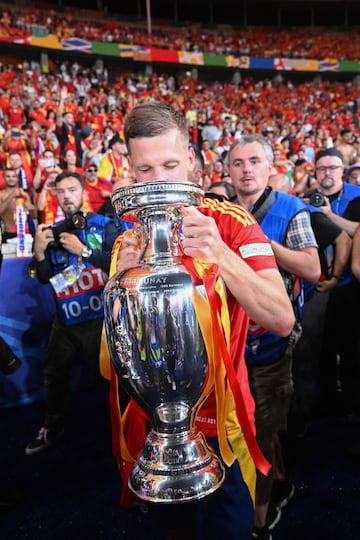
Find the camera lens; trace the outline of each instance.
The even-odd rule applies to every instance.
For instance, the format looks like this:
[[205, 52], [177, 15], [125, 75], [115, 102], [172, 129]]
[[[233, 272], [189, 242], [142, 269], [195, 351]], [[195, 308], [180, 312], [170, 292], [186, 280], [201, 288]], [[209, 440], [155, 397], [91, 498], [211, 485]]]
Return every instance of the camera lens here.
[[317, 206], [322, 206], [324, 203], [324, 198], [322, 194], [320, 193], [315, 193], [311, 196], [310, 201], [310, 203], [314, 206], [319, 207]]
[[86, 227], [86, 217], [79, 213], [75, 213], [72, 217], [72, 223], [75, 229], [82, 229]]

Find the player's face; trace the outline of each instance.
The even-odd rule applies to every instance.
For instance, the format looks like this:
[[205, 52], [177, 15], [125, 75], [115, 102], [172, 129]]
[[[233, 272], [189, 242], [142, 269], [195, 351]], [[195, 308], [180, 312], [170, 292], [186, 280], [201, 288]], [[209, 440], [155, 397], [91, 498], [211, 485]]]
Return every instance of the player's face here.
[[194, 167], [195, 161], [195, 157], [193, 149], [189, 147], [187, 142], [178, 129], [172, 129], [164, 134], [153, 137], [147, 137], [131, 139], [129, 143], [129, 150], [130, 164], [133, 177], [139, 182], [164, 180], [181, 181], [187, 181], [189, 176]]

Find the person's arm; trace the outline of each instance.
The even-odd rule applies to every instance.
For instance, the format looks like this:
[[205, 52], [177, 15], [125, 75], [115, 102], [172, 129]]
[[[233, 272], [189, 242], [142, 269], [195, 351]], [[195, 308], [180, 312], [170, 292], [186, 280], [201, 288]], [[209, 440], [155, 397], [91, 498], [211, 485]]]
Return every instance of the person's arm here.
[[332, 279], [338, 280], [337, 279], [343, 272], [350, 259], [353, 243], [353, 241], [349, 235], [344, 231], [342, 231], [339, 236], [335, 239], [334, 243], [335, 249], [335, 257], [333, 266]]
[[22, 193], [22, 194], [24, 201], [24, 207], [33, 219], [36, 219], [37, 217], [37, 209], [35, 205], [32, 202], [29, 195], [25, 192]]
[[316, 288], [317, 291], [322, 292], [327, 292], [337, 286], [339, 282], [341, 276], [344, 270], [350, 259], [353, 241], [350, 237], [345, 231], [341, 231], [341, 232], [336, 238], [333, 243], [334, 247], [334, 257], [332, 274], [329, 279], [319, 282]]
[[45, 209], [46, 205], [46, 199], [47, 189], [45, 185], [44, 185], [38, 196], [36, 200], [36, 204], [38, 211], [42, 212]]
[[[268, 269], [255, 272], [223, 242], [218, 252], [217, 264], [221, 275], [227, 287], [242, 306], [251, 319], [264, 328], [281, 336], [288, 336], [294, 324], [293, 310], [284, 286], [282, 278], [277, 269]], [[194, 258], [199, 259], [199, 253], [205, 251], [201, 247]], [[194, 247], [187, 251], [194, 251]]]
[[297, 276], [311, 283], [317, 283], [321, 274], [321, 267], [316, 239], [311, 224], [310, 213], [306, 210], [296, 213], [289, 224], [285, 241], [285, 245], [278, 243], [270, 238], [271, 246], [274, 252], [279, 267], [289, 273]]
[[44, 168], [41, 163], [42, 161], [42, 159], [40, 159], [35, 171], [33, 178], [33, 188], [37, 191], [40, 189], [41, 185], [41, 175]]
[[327, 213], [328, 217], [337, 225], [340, 227], [352, 238], [355, 233], [355, 232], [359, 225], [359, 222], [353, 221], [350, 220], [336, 214], [329, 210]]
[[105, 189], [101, 189], [100, 192], [101, 197], [105, 199], [108, 198], [110, 198], [112, 195], [112, 190], [110, 191]]
[[358, 226], [353, 237], [351, 267], [352, 272], [356, 278], [356, 279], [360, 281], [360, 226]]
[[83, 158], [84, 163], [89, 160], [90, 161], [95, 156], [100, 156], [100, 160], [102, 156], [102, 141], [99, 139], [97, 142], [96, 146], [90, 149], [86, 149], [86, 154], [85, 158]]
[[27, 145], [28, 146], [30, 151], [36, 149], [37, 145], [37, 136], [40, 130], [40, 127], [35, 121], [32, 126], [32, 128], [30, 132], [30, 137], [29, 137], [24, 133], [26, 137]]
[[39, 282], [45, 285], [53, 275], [53, 269], [49, 259], [45, 254], [49, 244], [55, 239], [53, 233], [48, 225], [40, 224], [37, 228], [35, 234], [33, 246], [33, 256], [32, 263], [36, 269], [36, 276]]
[[3, 137], [2, 142], [2, 147], [4, 151], [5, 152], [9, 152], [8, 144], [8, 140], [11, 136], [11, 129], [7, 130], [9, 131], [6, 131]]
[[317, 247], [310, 247], [299, 250], [290, 249], [283, 245], [271, 240], [271, 246], [274, 252], [278, 264], [282, 269], [291, 274], [293, 274], [312, 283], [316, 283], [318, 282], [321, 272], [320, 264]]
[[140, 259], [141, 254], [141, 250], [139, 238], [140, 237], [134, 234], [135, 228], [127, 231], [118, 237], [114, 245], [113, 251], [113, 255], [116, 259], [116, 272], [122, 272], [132, 267], [137, 265]]
[[183, 216], [182, 227], [182, 246], [185, 254], [202, 263], [216, 264], [227, 287], [236, 299], [242, 306], [250, 318], [259, 325], [281, 336], [288, 336], [294, 326], [294, 313], [281, 276], [277, 269], [269, 268], [255, 272], [252, 268], [223, 241], [214, 219], [204, 215], [193, 207], [188, 207], [181, 210]]
[[351, 220], [336, 214], [332, 211], [330, 203], [327, 197], [325, 195], [324, 200], [325, 204], [321, 208], [324, 213], [337, 225], [341, 228], [352, 238], [360, 223], [359, 221]]
[[48, 178], [47, 178], [39, 194], [36, 202], [37, 208], [39, 211], [43, 211], [45, 209], [47, 202], [47, 194], [51, 189], [51, 184], [52, 180]]
[[302, 195], [308, 190], [307, 183], [308, 179], [308, 175], [305, 171], [300, 177], [300, 173], [295, 178], [295, 174], [293, 174], [295, 194], [298, 196]]
[[60, 100], [57, 112], [56, 119], [56, 127], [61, 128], [63, 124], [63, 117], [64, 111], [65, 99], [67, 98], [68, 92], [67, 87], [63, 86], [60, 91]]

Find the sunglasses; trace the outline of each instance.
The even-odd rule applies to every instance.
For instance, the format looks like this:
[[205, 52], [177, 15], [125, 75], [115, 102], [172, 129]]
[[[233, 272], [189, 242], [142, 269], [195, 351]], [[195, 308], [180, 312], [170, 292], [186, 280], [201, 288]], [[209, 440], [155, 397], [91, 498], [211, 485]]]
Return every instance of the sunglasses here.
[[94, 172], [98, 171], [98, 168], [92, 167], [87, 169], [86, 168], [86, 172]]

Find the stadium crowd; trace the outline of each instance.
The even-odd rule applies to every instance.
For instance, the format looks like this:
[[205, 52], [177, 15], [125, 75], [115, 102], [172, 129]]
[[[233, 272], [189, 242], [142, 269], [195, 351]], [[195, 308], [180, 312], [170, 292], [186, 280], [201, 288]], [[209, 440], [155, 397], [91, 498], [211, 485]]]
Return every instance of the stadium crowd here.
[[[205, 187], [227, 175], [224, 157], [232, 141], [243, 133], [262, 133], [274, 147], [276, 172], [288, 174], [293, 184], [299, 172], [299, 163], [303, 160], [302, 168], [309, 174], [313, 173], [315, 152], [333, 146], [346, 146], [346, 166], [354, 165], [359, 155], [359, 84], [355, 81], [346, 83], [323, 81], [295, 85], [289, 81], [243, 79], [240, 85], [219, 82], [207, 83], [188, 77], [177, 80], [172, 76], [154, 73], [148, 76], [141, 74], [127, 74], [113, 79], [106, 69], [84, 67], [75, 62], [64, 61], [60, 64], [50, 63], [50, 74], [45, 74], [25, 61], [22, 67], [1, 66], [0, 98], [0, 163], [2, 169], [16, 166], [17, 173], [22, 168], [33, 204], [38, 204], [43, 217], [44, 195], [41, 190], [47, 189], [46, 177], [55, 171], [68, 170], [72, 166], [82, 175], [95, 164], [100, 177], [110, 182], [128, 175], [126, 148], [123, 142], [123, 116], [139, 101], [152, 97], [165, 101], [184, 113], [188, 121], [191, 142], [203, 155], [205, 166], [203, 177]], [[70, 144], [61, 140], [63, 118], [75, 137]], [[102, 198], [110, 198], [111, 184], [107, 184]], [[4, 188], [4, 174], [0, 171], [0, 186]], [[117, 170], [109, 164], [110, 157], [116, 161]], [[44, 166], [48, 157], [53, 166]]]
[[255, 27], [238, 30], [226, 29], [209, 30], [202, 28], [200, 24], [187, 23], [181, 30], [160, 26], [154, 27], [150, 35], [145, 27], [125, 24], [109, 18], [97, 19], [84, 18], [80, 12], [58, 13], [52, 9], [38, 10], [32, 8], [21, 9], [1, 8], [0, 13], [0, 28], [12, 29], [12, 34], [27, 32], [40, 27], [61, 38], [77, 37], [79, 38], [110, 43], [123, 43], [149, 47], [155, 47], [226, 55], [230, 54], [238, 56], [245, 55], [259, 57], [273, 57], [319, 59], [335, 58], [339, 60], [349, 60], [360, 61], [359, 46], [360, 38], [356, 29], [344, 31], [324, 31], [320, 28], [293, 28], [289, 30], [280, 30], [274, 27]]
[[[209, 84], [191, 77], [177, 78], [164, 74], [127, 73], [116, 77], [106, 68], [83, 66], [75, 61], [49, 62], [49, 73], [44, 73], [31, 63], [25, 62], [20, 66], [2, 65], [0, 83], [0, 216], [4, 223], [4, 241], [18, 236], [19, 205], [25, 208], [27, 233], [34, 235], [37, 224], [52, 224], [64, 219], [65, 215], [59, 202], [56, 186], [59, 173], [65, 173], [60, 181], [68, 181], [66, 173], [78, 174], [84, 181], [84, 210], [109, 214], [109, 199], [115, 187], [132, 182], [127, 149], [124, 140], [124, 117], [138, 102], [154, 98], [165, 102], [186, 115], [191, 143], [199, 157], [198, 174], [193, 177], [206, 191], [220, 192], [224, 198], [234, 199], [228, 162], [230, 145], [242, 136], [260, 135], [271, 145], [274, 156], [272, 176], [288, 180], [286, 191], [302, 198], [309, 189], [319, 187], [315, 169], [323, 175], [329, 170], [339, 175], [338, 186], [342, 185], [342, 169], [346, 180], [353, 184], [360, 182], [360, 112], [359, 84], [356, 80], [345, 82], [318, 80], [298, 84], [276, 77], [257, 81], [248, 75], [238, 85], [216, 81]], [[329, 56], [352, 58], [355, 54], [354, 36], [332, 42], [330, 36], [321, 36], [322, 46], [313, 34], [311, 40], [302, 32], [291, 33], [291, 47], [286, 33], [257, 34], [224, 36], [191, 29], [172, 35], [172, 46], [189, 50], [275, 56], [281, 50], [282, 56], [307, 55], [320, 57]], [[66, 33], [90, 39], [121, 41], [149, 45], [149, 37], [145, 31], [106, 23], [83, 23], [48, 12], [40, 16], [32, 11], [2, 10], [1, 24], [6, 26], [26, 30], [35, 24], [42, 24], [62, 37]], [[152, 36], [151, 45], [170, 46], [167, 35], [160, 31]], [[28, 447], [27, 454], [46, 448], [48, 444], [41, 431], [35, 441], [37, 447]], [[334, 270], [326, 280], [335, 290], [341, 277]], [[294, 488], [291, 483], [286, 486], [290, 490], [292, 498]], [[250, 137], [247, 144], [259, 144]], [[353, 288], [358, 296], [358, 282]]]

